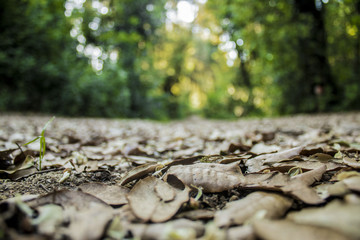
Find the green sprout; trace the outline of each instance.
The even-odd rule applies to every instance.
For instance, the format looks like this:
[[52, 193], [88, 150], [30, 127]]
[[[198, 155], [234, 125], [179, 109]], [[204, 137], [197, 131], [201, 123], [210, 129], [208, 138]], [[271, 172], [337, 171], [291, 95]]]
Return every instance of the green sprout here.
[[45, 153], [46, 149], [45, 132], [45, 131], [48, 126], [55, 118], [55, 116], [53, 116], [45, 125], [43, 128], [40, 136], [38, 136], [29, 142], [24, 144], [24, 146], [28, 145], [32, 143], [33, 143], [38, 140], [40, 141], [39, 158], [38, 167], [39, 165], [39, 171], [41, 171], [41, 167], [42, 161], [44, 158]]
[[303, 173], [302, 168], [300, 167], [295, 166], [295, 167], [290, 168], [288, 172], [288, 174], [292, 177], [294, 177], [295, 176]]
[[192, 184], [191, 183], [191, 187], [195, 188], [196, 190], [197, 188], [197, 192], [198, 191], [196, 196], [195, 199], [197, 201], [200, 199], [203, 194], [203, 188], [200, 186], [198, 187]]

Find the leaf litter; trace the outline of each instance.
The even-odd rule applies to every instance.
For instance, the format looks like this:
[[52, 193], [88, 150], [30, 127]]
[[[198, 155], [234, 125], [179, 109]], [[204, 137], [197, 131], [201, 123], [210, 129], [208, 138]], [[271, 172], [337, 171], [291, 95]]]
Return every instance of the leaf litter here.
[[[134, 237], [142, 239], [348, 239], [359, 239], [360, 211], [360, 175], [359, 171], [360, 131], [360, 113], [310, 116], [298, 116], [273, 119], [261, 119], [230, 121], [213, 121], [194, 118], [166, 123], [160, 123], [143, 120], [130, 120], [76, 119], [57, 118], [47, 126], [45, 135], [43, 125], [50, 117], [2, 115], [0, 121], [0, 239], [125, 239]], [[36, 168], [36, 159], [41, 155], [41, 170]], [[40, 144], [35, 141], [23, 147], [28, 142], [38, 137], [43, 137]]]

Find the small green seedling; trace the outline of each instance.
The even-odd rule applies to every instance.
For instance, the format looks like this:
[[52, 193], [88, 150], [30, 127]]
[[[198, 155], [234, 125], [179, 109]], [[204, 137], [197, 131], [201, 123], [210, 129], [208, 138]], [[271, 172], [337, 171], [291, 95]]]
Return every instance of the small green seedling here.
[[39, 171], [41, 171], [41, 167], [42, 161], [44, 157], [46, 149], [46, 143], [44, 134], [47, 127], [55, 118], [55, 116], [53, 116], [45, 125], [42, 130], [41, 135], [35, 138], [29, 142], [23, 145], [25, 146], [30, 144], [38, 140], [40, 141], [39, 158], [38, 167], [39, 165]]

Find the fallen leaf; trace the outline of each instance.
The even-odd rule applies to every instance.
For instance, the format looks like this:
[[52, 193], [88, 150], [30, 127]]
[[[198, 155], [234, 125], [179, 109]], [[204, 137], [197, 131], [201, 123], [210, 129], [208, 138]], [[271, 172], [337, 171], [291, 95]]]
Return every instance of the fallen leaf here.
[[102, 204], [97, 203], [93, 203], [87, 208], [83, 208], [80, 210], [74, 206], [65, 208], [64, 213], [67, 219], [69, 219], [70, 223], [64, 230], [65, 235], [69, 236], [71, 239], [88, 240], [95, 240], [100, 239], [104, 232], [104, 230], [113, 217], [113, 212], [112, 208]]
[[311, 185], [315, 182], [319, 181], [326, 170], [326, 166], [322, 166], [318, 168], [295, 176], [291, 178], [289, 184], [281, 188], [281, 190], [285, 193], [289, 193], [292, 195], [308, 204], [318, 204], [323, 202], [323, 199], [318, 196], [315, 190], [309, 187]]
[[322, 162], [327, 162], [333, 159], [333, 156], [329, 155], [330, 154], [321, 153], [317, 153], [310, 156], [311, 159], [315, 159]]
[[277, 172], [269, 173], [263, 173], [251, 174], [245, 175], [245, 179], [241, 182], [240, 187], [245, 188], [255, 189], [272, 190], [281, 191], [288, 194], [292, 195], [298, 199], [303, 201], [308, 204], [318, 204], [323, 202], [324, 200], [318, 196], [315, 190], [309, 187], [312, 184], [316, 181], [320, 181], [321, 177], [326, 170], [326, 166], [322, 166], [318, 168], [295, 176], [291, 178], [287, 175], [282, 173]]
[[235, 224], [240, 225], [253, 218], [256, 214], [260, 212], [264, 212], [263, 218], [267, 218], [272, 219], [281, 217], [290, 208], [292, 204], [292, 200], [286, 197], [282, 196], [278, 194], [262, 192], [255, 192], [250, 194], [243, 199], [227, 203], [225, 209], [216, 212], [214, 220], [217, 226], [223, 227], [224, 226], [230, 226]]
[[190, 239], [188, 240], [195, 239], [203, 235], [204, 231], [204, 227], [201, 221], [193, 221], [185, 219], [178, 219], [164, 223], [146, 224], [148, 225], [142, 224], [131, 224], [128, 229], [131, 231], [132, 235], [139, 239], [157, 239], [161, 240], [172, 239]]
[[[59, 233], [65, 234], [72, 239], [86, 240], [87, 239], [99, 239], [103, 234], [106, 225], [109, 223], [113, 216], [113, 209], [103, 201], [89, 194], [79, 191], [62, 190], [48, 194], [37, 199], [27, 202], [28, 205], [35, 208], [50, 204], [56, 204], [62, 206], [64, 210], [63, 211], [64, 217], [62, 226], [66, 225], [68, 226], [59, 228]], [[96, 221], [89, 221], [89, 219], [96, 219]]]
[[267, 145], [261, 142], [256, 144], [250, 149], [250, 151], [251, 153], [260, 154], [275, 152], [279, 151], [280, 149], [280, 147], [276, 145]]
[[176, 193], [174, 189], [171, 185], [167, 184], [156, 184], [154, 189], [155, 191], [155, 192], [160, 199], [165, 202], [169, 202], [173, 200], [176, 196]]
[[360, 197], [356, 194], [347, 194], [344, 198], [344, 202], [347, 204], [353, 204], [360, 205]]
[[347, 165], [356, 169], [360, 169], [360, 161], [357, 159], [346, 157], [344, 157], [343, 160], [343, 162]]
[[323, 207], [314, 208], [310, 208], [304, 209], [298, 212], [293, 212], [288, 214], [287, 218], [297, 223], [310, 225], [318, 227], [325, 227], [333, 230], [343, 234], [349, 237], [359, 239], [360, 237], [360, 216], [359, 218], [360, 210], [360, 205], [350, 204], [345, 204], [338, 201], [332, 201], [332, 202]]
[[324, 165], [326, 166], [327, 171], [329, 171], [338, 170], [346, 167], [346, 165], [337, 163], [335, 162], [322, 162], [309, 160], [305, 158], [301, 159], [303, 160], [294, 160], [272, 164], [270, 168], [268, 169], [277, 168], [285, 168], [289, 169], [293, 167], [298, 167], [303, 169], [304, 170], [312, 170], [320, 167]]
[[153, 163], [149, 163], [147, 164], [141, 165], [137, 167], [126, 173], [126, 174], [121, 180], [120, 185], [124, 185], [134, 180], [139, 179], [140, 179], [146, 176], [150, 173], [153, 173], [158, 166], [161, 166], [158, 164]]
[[352, 177], [344, 179], [343, 181], [347, 187], [349, 189], [353, 191], [355, 191], [360, 192], [360, 177], [358, 176], [354, 176], [356, 177]]
[[213, 218], [214, 216], [214, 211], [203, 209], [196, 209], [198, 210], [194, 210], [183, 212], [181, 213], [176, 215], [176, 217], [183, 218], [185, 218], [193, 220], [208, 220]]
[[119, 216], [116, 216], [111, 222], [109, 227], [107, 228], [106, 232], [106, 236], [111, 238], [112, 239], [124, 239], [125, 234], [126, 236], [126, 231], [121, 220]]
[[277, 163], [283, 161], [288, 160], [298, 155], [299, 155], [303, 148], [304, 147], [297, 147], [293, 148], [275, 153], [261, 155], [254, 158], [251, 158], [246, 161], [245, 164], [248, 168], [248, 172], [258, 172], [265, 168], [267, 168], [262, 165], [267, 164]]
[[193, 185], [198, 187], [202, 187], [204, 192], [219, 192], [231, 189], [239, 185], [243, 177], [241, 170], [237, 162], [230, 164], [203, 163], [188, 165], [182, 166], [182, 165], [170, 167], [166, 174], [164, 178], [165, 182], [170, 176], [174, 176], [185, 184], [189, 186]]
[[0, 151], [0, 168], [1, 170], [5, 170], [11, 166], [12, 164], [13, 166], [13, 159], [11, 155], [13, 152], [17, 150], [16, 148], [14, 149], [10, 149], [2, 151]]
[[348, 238], [332, 230], [326, 228], [303, 225], [297, 224], [287, 220], [269, 221], [271, 220], [262, 220], [255, 222], [253, 226], [256, 237], [266, 240], [304, 240], [302, 239], [311, 240], [348, 240]]
[[229, 146], [228, 151], [229, 153], [233, 153], [237, 150], [242, 151], [247, 151], [251, 149], [251, 147], [246, 145], [242, 143], [238, 143], [238, 144], [231, 143]]
[[344, 182], [342, 181], [331, 184], [327, 184], [327, 188], [326, 189], [327, 195], [332, 196], [343, 196], [350, 192], [348, 188]]
[[54, 204], [49, 204], [38, 207], [37, 210], [39, 214], [36, 218], [31, 221], [32, 224], [37, 226], [37, 228], [40, 234], [43, 234], [48, 236], [52, 236], [61, 225], [62, 224], [64, 219], [64, 215], [62, 207], [59, 206]]
[[[32, 157], [35, 156], [35, 152], [30, 150], [22, 151], [20, 147], [17, 149], [11, 149], [0, 152], [0, 173], [14, 174], [16, 172], [22, 169], [26, 169], [31, 167], [32, 165], [33, 167], [33, 161]], [[17, 150], [20, 150], [20, 154], [19, 152], [14, 158], [11, 154]]]
[[360, 173], [356, 171], [342, 171], [340, 172], [339, 170], [338, 174], [335, 175], [335, 180], [336, 180], [340, 181], [345, 179], [348, 178], [353, 177], [360, 176]]
[[102, 200], [108, 204], [117, 206], [126, 204], [127, 202], [126, 195], [129, 191], [129, 189], [124, 187], [118, 186], [110, 186], [105, 184], [99, 183], [86, 183], [79, 186], [79, 189], [84, 192], [92, 195]]
[[251, 225], [243, 225], [245, 226], [240, 226], [229, 228], [227, 231], [227, 239], [232, 240], [255, 240], [256, 238], [253, 228]]
[[205, 231], [204, 236], [200, 239], [205, 240], [210, 240], [214, 239], [221, 240], [225, 240], [226, 238], [226, 232], [224, 229], [220, 229], [219, 227], [214, 224], [214, 222], [208, 222], [205, 227]]
[[75, 206], [78, 209], [88, 208], [93, 203], [98, 203], [109, 207], [105, 202], [99, 199], [94, 196], [80, 191], [60, 190], [61, 191], [56, 191], [40, 197], [36, 199], [27, 202], [27, 204], [31, 207], [36, 207], [41, 206], [47, 204], [57, 204], [62, 206], [65, 207], [71, 206], [71, 207]]
[[[128, 195], [128, 200], [131, 208], [133, 212], [136, 216], [144, 221], [161, 222], [165, 221], [169, 219], [174, 216], [184, 202], [188, 201], [190, 189], [186, 187], [183, 191], [175, 188], [171, 186], [167, 183], [157, 178], [151, 176], [146, 178], [139, 181], [132, 189]], [[176, 193], [175, 198], [169, 201], [165, 201], [159, 197], [159, 192], [163, 193], [163, 190], [159, 190], [160, 188], [171, 189]], [[165, 195], [165, 199], [169, 197]]]

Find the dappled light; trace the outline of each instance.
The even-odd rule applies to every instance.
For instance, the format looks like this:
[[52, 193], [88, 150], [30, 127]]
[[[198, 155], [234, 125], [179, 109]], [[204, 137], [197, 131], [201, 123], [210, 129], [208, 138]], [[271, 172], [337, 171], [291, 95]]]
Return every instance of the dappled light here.
[[[29, 1], [17, 5], [7, 0], [1, 4], [2, 9], [10, 9], [2, 18], [2, 38], [0, 42], [1, 84], [0, 111], [13, 111], [49, 112], [72, 116], [134, 117], [164, 120], [195, 115], [213, 118], [236, 118], [246, 116], [273, 116], [285, 114], [359, 110], [360, 83], [359, 4], [357, 0], [341, 1], [331, 0], [301, 1], [271, 0], [263, 2], [240, 0], [220, 3], [214, 0], [195, 0], [125, 1], [121, 2], [106, 0]], [[11, 99], [16, 94], [16, 101]]]

